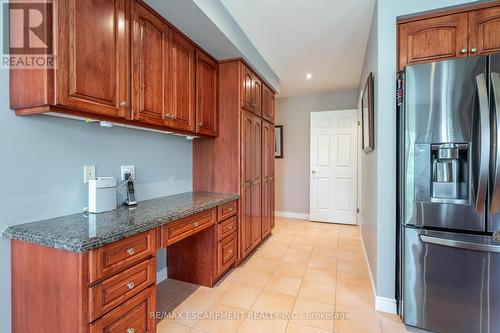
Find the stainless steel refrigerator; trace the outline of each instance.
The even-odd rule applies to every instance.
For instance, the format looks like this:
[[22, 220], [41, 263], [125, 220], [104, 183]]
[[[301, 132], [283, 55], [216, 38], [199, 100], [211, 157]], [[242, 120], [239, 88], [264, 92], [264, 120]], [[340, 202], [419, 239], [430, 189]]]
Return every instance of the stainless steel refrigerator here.
[[407, 66], [398, 79], [398, 238], [398, 308], [405, 324], [437, 332], [469, 333], [500, 332], [500, 244], [491, 236], [500, 226], [500, 54]]

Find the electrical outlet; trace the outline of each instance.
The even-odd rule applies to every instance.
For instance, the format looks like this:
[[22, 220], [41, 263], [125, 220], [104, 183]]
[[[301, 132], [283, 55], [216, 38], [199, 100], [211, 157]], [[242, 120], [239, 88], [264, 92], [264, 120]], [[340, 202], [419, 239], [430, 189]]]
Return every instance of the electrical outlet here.
[[92, 179], [96, 178], [96, 170], [95, 166], [84, 166], [84, 183], [86, 184], [88, 183], [90, 179]]
[[126, 173], [130, 173], [131, 175], [131, 180], [135, 180], [135, 166], [133, 165], [127, 165], [125, 166], [121, 166], [121, 180], [124, 181], [125, 179], [125, 175]]

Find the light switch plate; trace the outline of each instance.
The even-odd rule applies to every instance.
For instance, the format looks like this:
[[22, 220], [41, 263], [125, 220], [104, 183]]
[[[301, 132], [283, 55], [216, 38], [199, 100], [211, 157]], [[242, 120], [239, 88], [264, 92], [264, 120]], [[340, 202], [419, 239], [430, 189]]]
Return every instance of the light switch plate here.
[[84, 183], [86, 184], [88, 183], [90, 179], [94, 179], [96, 176], [96, 170], [95, 166], [84, 166]]
[[124, 165], [126, 166], [121, 166], [121, 180], [124, 181], [125, 179], [125, 173], [131, 173], [131, 179], [134, 180], [135, 180], [135, 165]]

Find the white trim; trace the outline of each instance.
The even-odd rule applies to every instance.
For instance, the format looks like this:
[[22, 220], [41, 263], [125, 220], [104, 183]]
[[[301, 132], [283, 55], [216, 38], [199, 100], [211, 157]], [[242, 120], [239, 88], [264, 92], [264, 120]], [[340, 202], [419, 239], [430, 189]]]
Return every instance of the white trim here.
[[362, 243], [364, 256], [366, 265], [367, 265], [370, 283], [372, 292], [372, 296], [374, 300], [376, 310], [379, 311], [393, 314], [397, 314], [397, 309], [396, 300], [392, 298], [389, 298], [376, 295], [376, 290], [373, 277], [371, 271], [367, 254], [366, 249], [363, 238], [361, 234], [361, 228], [359, 228], [360, 232], [360, 238]]
[[394, 314], [398, 314], [397, 313], [396, 299], [378, 296], [377, 295], [375, 302], [375, 309], [378, 311]]
[[156, 277], [156, 283], [158, 284], [167, 279], [167, 267], [165, 267], [158, 271], [157, 270]]
[[275, 211], [275, 216], [280, 217], [298, 219], [304, 219], [309, 220], [310, 218], [309, 214], [305, 213], [290, 212], [284, 211]]

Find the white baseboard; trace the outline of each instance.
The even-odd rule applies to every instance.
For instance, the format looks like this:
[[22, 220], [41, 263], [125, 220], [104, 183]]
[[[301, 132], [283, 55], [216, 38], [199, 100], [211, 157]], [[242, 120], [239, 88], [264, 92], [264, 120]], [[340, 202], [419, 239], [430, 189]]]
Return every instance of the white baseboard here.
[[304, 219], [309, 220], [310, 218], [309, 214], [305, 213], [290, 212], [282, 211], [275, 211], [275, 216], [280, 217], [290, 218], [299, 219]]
[[167, 268], [165, 267], [158, 271], [157, 271], [156, 275], [156, 279], [157, 283], [158, 284], [167, 279]]
[[376, 297], [375, 306], [376, 310], [379, 311], [393, 314], [397, 314], [397, 310], [396, 299], [378, 296]]

